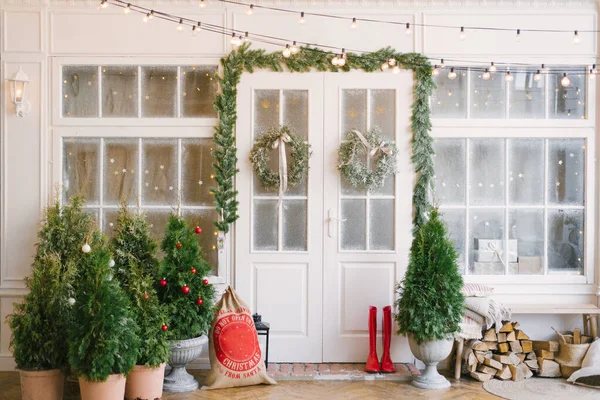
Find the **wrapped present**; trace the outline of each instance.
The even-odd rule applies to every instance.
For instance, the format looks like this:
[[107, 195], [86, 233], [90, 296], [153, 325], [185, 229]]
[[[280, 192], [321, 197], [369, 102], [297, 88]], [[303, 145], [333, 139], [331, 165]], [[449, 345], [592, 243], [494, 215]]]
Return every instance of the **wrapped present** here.
[[543, 274], [543, 260], [541, 256], [520, 256], [518, 260], [518, 273], [522, 275], [536, 275]]
[[487, 239], [475, 238], [474, 241], [475, 257], [475, 261], [482, 262], [493, 262], [498, 261], [503, 262], [516, 263], [518, 259], [518, 241], [515, 239], [508, 240], [508, 260], [504, 255], [504, 240], [498, 239]]
[[[473, 262], [472, 275], [505, 275], [505, 265], [501, 262]], [[509, 274], [513, 275], [518, 273], [518, 263], [512, 263], [512, 262], [508, 264], [509, 270]]]

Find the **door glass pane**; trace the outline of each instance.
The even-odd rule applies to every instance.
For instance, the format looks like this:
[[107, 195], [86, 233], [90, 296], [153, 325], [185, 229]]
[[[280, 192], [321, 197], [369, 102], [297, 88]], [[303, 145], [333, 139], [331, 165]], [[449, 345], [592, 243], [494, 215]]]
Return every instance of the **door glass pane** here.
[[393, 196], [394, 194], [395, 182], [395, 174], [391, 174], [385, 179], [383, 187], [378, 188], [374, 189], [371, 191], [371, 195], [375, 196], [382, 195], [389, 196]]
[[147, 67], [142, 67], [142, 117], [177, 117], [177, 67], [165, 66], [151, 66]]
[[308, 140], [308, 90], [283, 90], [283, 124], [289, 127], [293, 133], [301, 137], [305, 140]]
[[581, 275], [583, 273], [584, 257], [584, 214], [583, 210], [548, 210], [548, 270], [549, 274], [556, 273]]
[[537, 83], [534, 78], [536, 70], [528, 72], [521, 72], [514, 74], [514, 80], [511, 85], [509, 93], [510, 98], [509, 111], [509, 115], [511, 119], [524, 118], [545, 118], [545, 77], [543, 74]]
[[544, 200], [544, 143], [543, 139], [508, 139], [509, 163], [509, 204], [527, 205], [542, 204]]
[[391, 89], [374, 89], [370, 91], [370, 127], [373, 128], [377, 127], [380, 130], [382, 138], [389, 140], [395, 140], [395, 110], [396, 112], [395, 90]]
[[465, 139], [436, 139], [434, 142], [434, 158], [435, 184], [435, 201], [439, 201], [443, 205], [465, 205], [466, 156]]
[[486, 80], [482, 80], [482, 72], [478, 71], [470, 71], [471, 81], [471, 118], [504, 118], [506, 113], [505, 99], [506, 97], [506, 84], [503, 75], [496, 73], [490, 74], [490, 79]]
[[469, 165], [470, 171], [470, 180], [469, 184], [470, 202], [471, 205], [499, 205], [504, 204], [504, 177], [505, 171], [504, 140], [500, 139], [472, 139], [470, 143]]
[[138, 191], [137, 176], [139, 140], [135, 139], [105, 139], [104, 167], [104, 205], [118, 205], [122, 199], [130, 203], [137, 204], [137, 195]]
[[187, 206], [212, 205], [214, 200], [209, 188], [216, 186], [212, 166], [214, 159], [211, 154], [212, 141], [209, 139], [182, 139], [182, 204]]
[[283, 202], [283, 211], [282, 215], [283, 219], [282, 224], [282, 240], [283, 250], [290, 251], [307, 251], [307, 204], [306, 200], [287, 200]]
[[366, 132], [367, 126], [366, 110], [367, 108], [367, 90], [363, 89], [344, 89], [342, 92], [342, 108], [341, 106], [342, 114], [341, 118], [342, 128], [341, 137], [343, 138], [347, 132], [353, 129], [356, 129], [362, 132]]
[[370, 200], [369, 221], [369, 250], [394, 250], [394, 240], [395, 242], [394, 227], [395, 218], [394, 211], [394, 200], [390, 199], [384, 200]]
[[366, 250], [366, 200], [343, 199], [341, 202], [341, 219], [346, 221], [340, 222], [341, 226], [340, 232], [341, 248], [344, 250]]
[[[304, 180], [297, 185], [292, 185], [288, 184], [288, 188], [286, 192], [284, 192], [284, 196], [307, 196], [307, 192], [308, 176]], [[291, 153], [291, 148], [288, 144], [286, 147], [286, 157], [288, 165], [288, 172], [291, 165], [292, 160]], [[275, 149], [272, 153], [272, 157], [274, 157], [276, 168], [272, 171], [278, 171], [279, 152]], [[310, 165], [310, 158], [309, 163]], [[278, 194], [278, 192], [275, 193]]]
[[[339, 174], [340, 178], [341, 190], [342, 195], [366, 195], [366, 190], [361, 187], [355, 187], [351, 185], [345, 177], [341, 174]], [[361, 162], [366, 163], [367, 161], [367, 152], [365, 151], [357, 155]]]
[[510, 264], [509, 270], [509, 274], [530, 275], [538, 275], [543, 274], [544, 262], [544, 213], [543, 209], [514, 209], [509, 211], [509, 251], [508, 260]]
[[274, 251], [278, 250], [278, 200], [254, 200], [253, 237], [253, 249], [256, 250], [263, 251], [267, 250]]
[[102, 117], [138, 117], [138, 68], [135, 66], [106, 66], [102, 68]]
[[98, 66], [82, 66], [76, 65], [74, 66], [64, 66], [62, 69], [62, 100], [63, 106], [62, 117], [99, 117], [98, 88]]
[[467, 79], [465, 71], [456, 71], [457, 76], [454, 80], [450, 80], [447, 76], [450, 69], [446, 68], [440, 70], [440, 74], [434, 78], [437, 86], [431, 97], [431, 113], [433, 118], [466, 118], [467, 113], [466, 100]]
[[82, 195], [86, 200], [86, 204], [91, 205], [95, 205], [99, 204], [100, 162], [100, 139], [92, 139], [65, 138], [63, 141], [63, 201], [66, 203], [73, 195]]
[[504, 209], [471, 209], [469, 212], [469, 238], [472, 250], [470, 252], [470, 273], [476, 275], [500, 275], [505, 274], [505, 267], [506, 257], [504, 257]]
[[454, 242], [455, 248], [458, 255], [459, 272], [464, 275], [465, 269], [465, 255], [466, 215], [466, 209], [442, 209], [442, 219], [445, 221], [450, 239]]
[[584, 175], [585, 153], [585, 143], [584, 139], [549, 139], [548, 142], [548, 203], [553, 204], [580, 205], [584, 205]]
[[192, 230], [198, 225], [202, 230], [202, 233], [196, 235], [199, 244], [206, 260], [213, 268], [213, 270], [216, 274], [218, 261], [218, 250], [217, 245], [218, 233], [214, 224], [218, 217], [216, 210], [183, 210], [182, 215]]
[[177, 167], [178, 169], [177, 148], [177, 140], [170, 140], [151, 139], [143, 141], [143, 149], [142, 168], [143, 166], [142, 204], [151, 205], [168, 205], [177, 206], [178, 190]]
[[548, 75], [549, 83], [549, 92], [550, 97], [549, 102], [549, 118], [564, 119], [584, 119], [586, 116], [585, 107], [586, 93], [586, 74], [584, 70], [579, 73], [571, 73], [567, 75], [571, 83], [567, 86], [563, 86], [561, 83], [563, 76], [557, 69]]
[[217, 66], [189, 66], [181, 68], [182, 83], [181, 94], [182, 117], [201, 118], [216, 118], [217, 114], [213, 105], [218, 86], [215, 76], [217, 70]]
[[270, 129], [276, 128], [280, 125], [279, 104], [279, 90], [254, 90], [254, 124], [253, 131], [255, 139]]

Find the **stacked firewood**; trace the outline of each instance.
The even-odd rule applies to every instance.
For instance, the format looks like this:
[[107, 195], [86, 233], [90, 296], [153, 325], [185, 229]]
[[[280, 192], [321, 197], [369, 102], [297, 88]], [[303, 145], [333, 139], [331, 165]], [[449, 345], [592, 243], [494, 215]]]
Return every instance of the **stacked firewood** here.
[[463, 365], [465, 370], [475, 379], [482, 382], [495, 378], [503, 380], [521, 381], [530, 377], [536, 372], [539, 376], [548, 377], [560, 376], [560, 366], [554, 361], [554, 357], [558, 351], [558, 343], [553, 341], [532, 341], [524, 331], [518, 329], [518, 322], [506, 322], [497, 334], [494, 326], [486, 330], [482, 340], [472, 340], [466, 343], [463, 353]]

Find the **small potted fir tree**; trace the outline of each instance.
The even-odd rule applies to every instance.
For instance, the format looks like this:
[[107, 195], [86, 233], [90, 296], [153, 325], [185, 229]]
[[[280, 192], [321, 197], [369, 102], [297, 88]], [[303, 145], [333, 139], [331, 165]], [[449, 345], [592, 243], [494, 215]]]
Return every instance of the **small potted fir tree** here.
[[168, 325], [169, 336], [172, 340], [169, 362], [172, 368], [170, 374], [165, 377], [164, 390], [172, 392], [184, 392], [196, 390], [200, 384], [185, 369], [186, 364], [198, 358], [207, 339], [206, 335], [209, 331], [213, 315], [214, 288], [209, 282], [207, 277], [212, 267], [204, 259], [196, 235], [202, 234], [202, 230], [198, 227], [193, 232], [181, 217], [171, 215], [167, 225], [166, 232], [162, 245], [162, 249], [165, 254], [161, 268], [159, 287], [159, 297], [167, 307]]
[[83, 212], [83, 199], [74, 197], [69, 204], [62, 207], [58, 201], [46, 210], [43, 223], [38, 235], [37, 251], [33, 262], [32, 275], [26, 279], [26, 286], [29, 291], [22, 303], [15, 305], [14, 313], [8, 316], [7, 321], [12, 330], [11, 349], [21, 376], [22, 400], [59, 400], [63, 398], [64, 382], [64, 373], [68, 371], [68, 345], [63, 334], [72, 321], [71, 305], [76, 271], [76, 261], [80, 254], [81, 242], [95, 227], [91, 216]]
[[396, 303], [397, 309], [396, 320], [399, 327], [398, 334], [408, 335], [410, 349], [416, 357], [427, 366], [422, 375], [413, 380], [413, 385], [427, 389], [437, 389], [449, 387], [451, 383], [437, 372], [437, 364], [449, 356], [453, 345], [453, 334], [459, 331], [459, 324], [463, 315], [464, 297], [461, 292], [463, 281], [458, 271], [457, 254], [454, 245], [448, 238], [447, 230], [437, 208], [431, 211], [429, 220], [418, 229], [412, 243], [408, 268], [402, 282], [397, 287], [398, 299]]
[[157, 255], [158, 246], [155, 240], [151, 238], [148, 224], [143, 214], [133, 215], [124, 203], [118, 216], [118, 222], [112, 241], [115, 265], [114, 269], [115, 277], [129, 297], [134, 318], [139, 328], [140, 345], [137, 356], [136, 364], [127, 378], [125, 399], [154, 399], [162, 397], [163, 382], [165, 366], [170, 354], [170, 349], [167, 337], [164, 307], [160, 304], [154, 287], [159, 266]]
[[69, 361], [79, 377], [80, 388], [82, 400], [123, 400], [126, 380], [125, 375], [130, 372], [136, 361], [139, 345], [138, 328], [131, 314], [129, 300], [113, 276], [111, 268], [112, 262], [105, 238], [99, 232], [95, 232], [90, 240], [83, 245], [78, 267], [79, 273], [74, 306], [74, 322], [69, 332]]

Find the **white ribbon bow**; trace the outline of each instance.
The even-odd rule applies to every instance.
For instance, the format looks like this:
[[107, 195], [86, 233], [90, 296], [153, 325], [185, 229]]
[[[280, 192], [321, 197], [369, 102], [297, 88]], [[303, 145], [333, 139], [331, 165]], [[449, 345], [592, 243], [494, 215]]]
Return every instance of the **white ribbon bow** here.
[[281, 205], [283, 198], [283, 194], [287, 189], [288, 181], [287, 168], [287, 164], [286, 149], [285, 144], [291, 141], [290, 136], [286, 133], [284, 133], [272, 142], [272, 149], [279, 149], [278, 167], [279, 171], [279, 199], [278, 206], [282, 206]]
[[373, 147], [370, 145], [362, 133], [357, 130], [353, 130], [352, 132], [355, 133], [360, 140], [366, 148], [369, 153], [369, 157], [373, 157], [380, 151], [388, 155], [388, 156], [393, 154], [392, 148], [386, 147], [386, 143], [382, 140], [377, 146]]
[[489, 242], [486, 248], [486, 250], [493, 251], [494, 253], [502, 264], [504, 266], [505, 264], [500, 253], [500, 249], [493, 243]]

